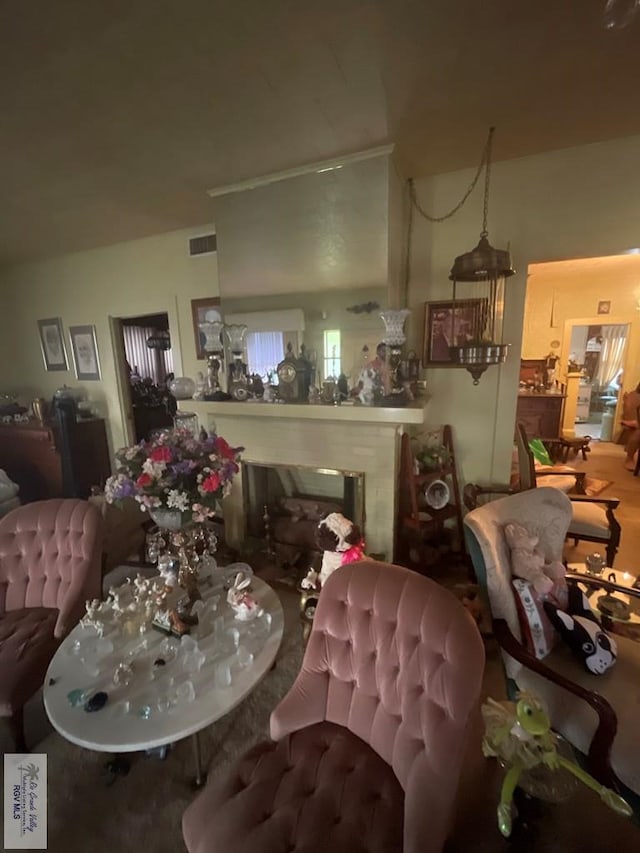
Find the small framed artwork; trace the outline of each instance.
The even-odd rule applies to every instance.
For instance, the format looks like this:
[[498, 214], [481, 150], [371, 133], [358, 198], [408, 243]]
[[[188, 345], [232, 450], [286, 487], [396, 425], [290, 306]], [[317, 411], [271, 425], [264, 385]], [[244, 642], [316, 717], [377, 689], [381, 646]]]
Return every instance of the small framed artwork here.
[[200, 324], [206, 322], [214, 322], [222, 320], [222, 315], [220, 309], [220, 299], [216, 297], [191, 300], [192, 315], [196, 355], [197, 359], [202, 360], [206, 360], [206, 353], [204, 347], [206, 339], [203, 333], [200, 329]]
[[599, 315], [604, 314], [609, 314], [611, 309], [611, 301], [599, 301], [598, 303], [597, 312]]
[[99, 381], [101, 378], [95, 329], [95, 325], [82, 325], [80, 326], [73, 326], [69, 328], [76, 378], [85, 381]]
[[38, 321], [38, 325], [42, 352], [45, 368], [48, 371], [68, 371], [68, 366], [67, 357], [65, 349], [62, 328], [62, 322], [60, 318], [52, 318]]
[[487, 299], [471, 299], [460, 301], [438, 301], [425, 303], [425, 315], [423, 361], [423, 366], [457, 366], [451, 359], [450, 346], [463, 344], [482, 336], [486, 323]]

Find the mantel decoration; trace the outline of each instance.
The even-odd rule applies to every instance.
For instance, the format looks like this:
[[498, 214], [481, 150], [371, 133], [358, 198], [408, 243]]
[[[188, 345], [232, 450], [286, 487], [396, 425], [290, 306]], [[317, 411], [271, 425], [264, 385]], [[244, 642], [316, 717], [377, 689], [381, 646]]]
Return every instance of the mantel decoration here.
[[152, 624], [162, 630], [181, 635], [197, 620], [190, 615], [193, 605], [198, 598], [198, 575], [203, 556], [215, 554], [216, 541], [211, 522], [219, 509], [220, 501], [229, 493], [233, 479], [239, 470], [240, 454], [244, 448], [230, 446], [224, 438], [213, 434], [196, 437], [187, 429], [176, 428], [162, 432], [152, 440], [119, 450], [116, 455], [117, 471], [106, 483], [105, 496], [108, 502], [115, 503], [133, 497], [143, 510], [148, 512], [158, 528], [151, 536], [148, 546], [150, 560], [158, 565], [164, 584], [157, 601], [157, 610]]
[[[465, 203], [477, 184], [483, 169], [485, 174], [482, 230], [478, 244], [472, 250], [455, 257], [449, 277], [453, 284], [452, 302], [440, 304], [439, 311], [430, 312], [428, 302], [425, 329], [425, 364], [445, 362], [464, 367], [471, 373], [475, 386], [488, 366], [505, 362], [509, 345], [502, 341], [505, 279], [514, 274], [509, 250], [496, 249], [489, 243], [487, 230], [492, 144], [495, 127], [490, 127], [479, 168], [461, 200], [445, 215], [438, 217], [427, 214], [418, 202], [413, 180], [409, 180], [409, 189], [413, 207], [430, 222], [441, 222], [453, 216]], [[442, 343], [448, 348], [449, 360], [442, 350]]]

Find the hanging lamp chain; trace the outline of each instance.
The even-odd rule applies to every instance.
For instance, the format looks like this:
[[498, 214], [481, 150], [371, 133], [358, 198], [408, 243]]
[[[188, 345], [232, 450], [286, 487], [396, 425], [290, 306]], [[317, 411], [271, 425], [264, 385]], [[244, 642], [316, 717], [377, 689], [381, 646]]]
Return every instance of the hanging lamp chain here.
[[486, 159], [485, 162], [485, 183], [484, 192], [483, 215], [483, 222], [481, 236], [486, 238], [488, 234], [487, 226], [488, 222], [488, 208], [492, 158], [491, 159], [492, 147], [492, 143], [495, 127], [490, 127], [485, 152]]
[[483, 234], [486, 232], [486, 228], [488, 208], [488, 187], [491, 157], [492, 140], [495, 127], [491, 127], [483, 151], [481, 159], [474, 176], [462, 198], [449, 212], [441, 216], [432, 216], [424, 210], [417, 198], [414, 179], [410, 178], [408, 182], [411, 201], [416, 210], [427, 220], [434, 223], [443, 222], [455, 215], [463, 206], [475, 188], [486, 165], [485, 178], [485, 188]]

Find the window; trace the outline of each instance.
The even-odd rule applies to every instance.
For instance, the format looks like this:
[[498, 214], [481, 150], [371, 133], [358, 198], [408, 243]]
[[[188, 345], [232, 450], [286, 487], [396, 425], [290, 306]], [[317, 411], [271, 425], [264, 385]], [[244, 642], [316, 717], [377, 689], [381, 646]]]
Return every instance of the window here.
[[247, 333], [246, 340], [248, 367], [249, 373], [255, 373], [266, 379], [268, 372], [273, 372], [284, 356], [284, 337], [282, 332], [251, 332]]
[[171, 349], [167, 350], [150, 349], [147, 345], [147, 339], [157, 333], [158, 329], [154, 327], [127, 325], [123, 325], [122, 329], [125, 352], [125, 356], [131, 372], [139, 375], [142, 379], [147, 378], [151, 379], [155, 385], [163, 385], [168, 374], [173, 372], [173, 359]]
[[324, 356], [323, 360], [324, 374], [324, 378], [332, 376], [337, 378], [341, 372], [341, 335], [340, 330], [324, 330]]

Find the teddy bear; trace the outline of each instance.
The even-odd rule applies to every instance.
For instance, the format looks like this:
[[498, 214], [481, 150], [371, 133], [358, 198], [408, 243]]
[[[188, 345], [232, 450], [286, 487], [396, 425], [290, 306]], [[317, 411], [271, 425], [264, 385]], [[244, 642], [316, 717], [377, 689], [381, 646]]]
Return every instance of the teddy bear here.
[[313, 589], [322, 588], [331, 574], [340, 566], [363, 559], [365, 555], [361, 532], [359, 527], [340, 513], [332, 513], [319, 522], [316, 533], [316, 542], [323, 552], [321, 568], [319, 573], [311, 568], [301, 583], [302, 589]]
[[565, 568], [560, 561], [545, 562], [545, 557], [537, 548], [539, 536], [517, 522], [509, 522], [504, 527], [504, 534], [511, 551], [511, 566], [513, 575], [530, 582], [537, 593], [541, 595], [550, 595], [556, 583], [565, 577]]

